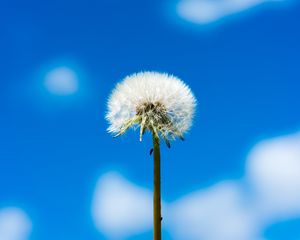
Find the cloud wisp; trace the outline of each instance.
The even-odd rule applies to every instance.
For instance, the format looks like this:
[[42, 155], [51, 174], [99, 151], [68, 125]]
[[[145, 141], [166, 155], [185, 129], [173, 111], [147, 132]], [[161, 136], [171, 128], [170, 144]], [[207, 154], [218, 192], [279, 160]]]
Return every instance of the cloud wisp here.
[[152, 193], [148, 190], [134, 185], [117, 173], [111, 172], [101, 177], [98, 181], [93, 199], [92, 210], [93, 219], [97, 228], [101, 230], [106, 235], [110, 237], [110, 239], [121, 239], [128, 236], [151, 229], [152, 223]]
[[195, 24], [204, 25], [213, 23], [223, 19], [226, 17], [239, 13], [241, 13], [267, 3], [277, 3], [282, 2], [288, 0], [212, 0], [181, 0], [176, 2], [176, 11], [178, 16], [184, 20]]
[[271, 221], [275, 219], [280, 219], [282, 220], [294, 217], [300, 216], [300, 137], [300, 133], [296, 133], [296, 134], [273, 139], [260, 142], [253, 150], [250, 154], [247, 163], [247, 179], [252, 184], [253, 192], [258, 202], [258, 206], [262, 209], [259, 210], [263, 216], [268, 216], [266, 220]]
[[78, 90], [78, 78], [76, 73], [71, 68], [65, 67], [58, 67], [53, 69], [46, 73], [45, 79], [44, 81], [45, 87], [50, 93], [58, 95], [71, 95], [77, 92]]
[[[185, 239], [190, 240], [196, 240], [200, 239], [207, 240], [254, 240], [262, 239], [262, 232], [271, 224], [300, 216], [300, 132], [295, 134], [263, 141], [257, 144], [249, 154], [246, 163], [246, 172], [244, 178], [237, 180], [223, 180], [210, 187], [193, 192], [167, 205], [167, 214], [164, 226], [170, 233], [175, 240]], [[126, 239], [130, 236], [151, 229], [152, 213], [152, 195], [150, 191], [137, 186], [116, 173], [109, 173], [101, 177], [97, 185], [94, 197], [92, 211], [95, 224], [99, 230], [111, 239]]]
[[209, 240], [249, 240], [258, 239], [259, 233], [259, 224], [255, 221], [256, 217], [247, 204], [247, 200], [244, 196], [242, 188], [243, 187], [236, 182], [230, 181], [223, 181], [205, 190], [192, 193], [173, 203], [171, 210], [171, 218], [174, 222], [170, 225], [171, 231], [175, 239], [179, 239], [194, 240], [198, 239]]
[[3, 240], [28, 240], [32, 229], [32, 224], [25, 212], [18, 208], [12, 207], [8, 207], [10, 208], [4, 208], [0, 209], [0, 239]]

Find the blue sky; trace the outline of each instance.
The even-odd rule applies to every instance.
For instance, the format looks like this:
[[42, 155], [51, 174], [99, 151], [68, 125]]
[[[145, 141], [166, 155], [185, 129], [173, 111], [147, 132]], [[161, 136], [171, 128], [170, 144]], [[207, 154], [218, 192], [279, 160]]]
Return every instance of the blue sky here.
[[[192, 192], [207, 189], [219, 182], [227, 179], [239, 181], [247, 174], [245, 163], [254, 146], [262, 140], [298, 132], [300, 125], [299, 69], [300, 37], [299, 25], [300, 17], [300, 7], [298, 3], [270, 2], [228, 15], [208, 23], [193, 22], [176, 12], [177, 1], [123, 1], [119, 0], [79, 1], [42, 1], [30, 0], [25, 2], [13, 0], [1, 2], [0, 13], [1, 36], [0, 41], [1, 81], [0, 96], [1, 105], [0, 116], [0, 208], [17, 207], [25, 211], [33, 225], [29, 240], [42, 239], [111, 239], [104, 230], [96, 227], [91, 212], [94, 192], [98, 179], [110, 171], [117, 172], [134, 185], [152, 190], [152, 160], [148, 154], [151, 147], [150, 135], [140, 144], [137, 133], [131, 132], [116, 140], [106, 133], [107, 123], [104, 119], [107, 98], [116, 83], [129, 74], [145, 70], [152, 70], [174, 74], [184, 80], [192, 89], [198, 101], [197, 112], [193, 127], [184, 142], [174, 142], [171, 149], [162, 146], [162, 180], [163, 198], [170, 204]], [[266, 239], [298, 239], [300, 215], [296, 215], [286, 221], [281, 219], [268, 226], [261, 235]], [[149, 229], [135, 238], [148, 240], [152, 234]], [[166, 234], [166, 240], [172, 235], [170, 228]], [[63, 74], [62, 80], [55, 80], [57, 75]]]

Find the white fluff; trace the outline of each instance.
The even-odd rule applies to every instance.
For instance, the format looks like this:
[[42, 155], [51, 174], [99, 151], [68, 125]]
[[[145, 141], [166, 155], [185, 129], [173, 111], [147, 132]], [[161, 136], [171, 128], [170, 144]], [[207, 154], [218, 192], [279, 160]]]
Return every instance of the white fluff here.
[[141, 72], [127, 77], [120, 83], [116, 86], [111, 95], [108, 102], [108, 111], [106, 118], [110, 124], [108, 132], [119, 135], [124, 133], [130, 127], [139, 125], [141, 128], [141, 136], [146, 129], [163, 136], [166, 141], [171, 138], [179, 137], [183, 137], [184, 133], [191, 127], [196, 104], [196, 100], [188, 86], [176, 77], [167, 74], [154, 72]]

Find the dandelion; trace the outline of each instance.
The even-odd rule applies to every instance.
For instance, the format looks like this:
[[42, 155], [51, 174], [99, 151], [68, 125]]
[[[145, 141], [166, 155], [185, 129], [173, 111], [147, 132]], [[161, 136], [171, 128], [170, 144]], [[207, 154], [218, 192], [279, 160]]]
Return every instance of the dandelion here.
[[153, 147], [154, 165], [154, 240], [161, 240], [161, 219], [160, 174], [160, 139], [163, 139], [169, 148], [171, 140], [178, 138], [184, 140], [184, 135], [191, 127], [195, 109], [196, 101], [189, 87], [178, 78], [170, 75], [154, 72], [141, 72], [127, 77], [120, 83], [116, 87], [109, 98], [108, 105], [108, 111], [106, 118], [110, 124], [108, 131], [116, 136], [123, 135], [129, 128], [137, 129], [139, 126], [139, 138], [141, 142], [144, 134], [147, 131], [151, 132], [153, 137]]

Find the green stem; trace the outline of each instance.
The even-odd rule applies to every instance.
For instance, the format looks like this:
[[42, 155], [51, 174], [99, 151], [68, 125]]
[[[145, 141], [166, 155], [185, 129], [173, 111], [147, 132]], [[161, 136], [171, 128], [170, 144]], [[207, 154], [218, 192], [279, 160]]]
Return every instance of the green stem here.
[[162, 221], [161, 214], [161, 201], [160, 172], [160, 146], [159, 139], [154, 132], [153, 134], [153, 138], [154, 168], [154, 185], [153, 206], [153, 213], [154, 233], [154, 240], [161, 240], [161, 219]]

